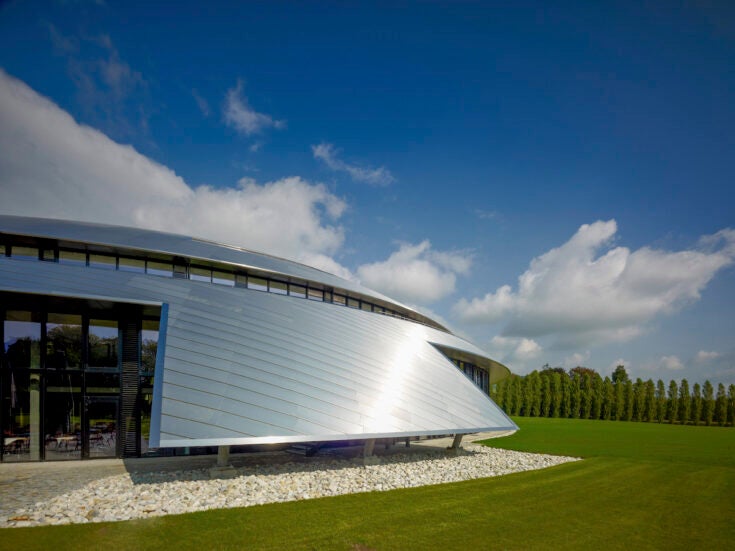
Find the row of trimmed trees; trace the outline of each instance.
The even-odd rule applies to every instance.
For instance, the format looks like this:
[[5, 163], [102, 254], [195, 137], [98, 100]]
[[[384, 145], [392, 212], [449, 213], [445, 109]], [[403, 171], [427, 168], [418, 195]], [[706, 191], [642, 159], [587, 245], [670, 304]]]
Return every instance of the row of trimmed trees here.
[[623, 366], [618, 366], [611, 377], [603, 377], [591, 368], [577, 367], [567, 372], [561, 367], [552, 368], [547, 365], [540, 371], [535, 371], [525, 376], [512, 375], [491, 387], [490, 396], [507, 414], [515, 416], [548, 417], [676, 423], [684, 424], [733, 425], [735, 421], [735, 384], [726, 388], [721, 382], [716, 389], [708, 380], [702, 385], [696, 383], [691, 387], [685, 378], [679, 383], [672, 379], [667, 386], [662, 380], [631, 380]]

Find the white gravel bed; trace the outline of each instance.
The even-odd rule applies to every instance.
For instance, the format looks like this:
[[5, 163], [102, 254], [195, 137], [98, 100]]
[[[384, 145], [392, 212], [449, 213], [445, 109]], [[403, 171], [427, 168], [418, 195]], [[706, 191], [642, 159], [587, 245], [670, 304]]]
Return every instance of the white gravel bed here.
[[364, 465], [361, 459], [317, 457], [307, 462], [250, 465], [237, 469], [238, 477], [227, 479], [210, 479], [209, 469], [117, 474], [98, 479], [74, 490], [47, 496], [33, 495], [38, 500], [32, 503], [25, 499], [24, 506], [12, 509], [6, 508], [7, 503], [0, 503], [0, 527], [12, 527], [125, 520], [221, 508], [240, 507], [363, 492], [382, 491], [505, 475], [510, 473], [540, 469], [576, 460], [576, 458], [516, 452], [467, 443], [457, 456], [434, 452], [402, 454], [374, 458], [376, 465]]

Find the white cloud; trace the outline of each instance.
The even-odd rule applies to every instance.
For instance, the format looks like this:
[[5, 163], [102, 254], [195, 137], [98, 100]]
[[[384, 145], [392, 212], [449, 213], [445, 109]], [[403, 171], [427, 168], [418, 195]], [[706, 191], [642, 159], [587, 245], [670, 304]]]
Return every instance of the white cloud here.
[[583, 353], [576, 352], [565, 358], [564, 363], [566, 367], [572, 368], [580, 366], [585, 366], [590, 357], [590, 353], [591, 352], [587, 351]]
[[499, 215], [498, 211], [494, 210], [475, 209], [474, 212], [477, 217], [482, 220], [487, 220], [498, 219]]
[[223, 116], [226, 123], [240, 133], [246, 136], [260, 133], [264, 130], [270, 128], [280, 129], [285, 128], [286, 122], [282, 120], [275, 120], [269, 115], [257, 112], [250, 107], [246, 97], [242, 94], [243, 88], [243, 81], [238, 79], [236, 86], [227, 91], [223, 108]]
[[313, 158], [323, 161], [331, 170], [345, 172], [355, 181], [377, 186], [387, 186], [396, 180], [387, 168], [381, 167], [375, 169], [365, 168], [349, 164], [338, 158], [339, 151], [331, 144], [327, 143], [320, 143], [322, 144], [312, 146]]
[[542, 346], [534, 340], [522, 337], [508, 337], [497, 335], [491, 339], [488, 347], [488, 351], [491, 357], [495, 358], [502, 363], [506, 365], [515, 373], [526, 373], [538, 367], [537, 360], [543, 352]]
[[733, 263], [735, 256], [735, 231], [727, 229], [703, 238], [697, 248], [675, 252], [656, 250], [646, 247], [633, 251], [621, 246], [610, 247], [618, 228], [616, 222], [611, 220], [582, 225], [569, 241], [532, 260], [529, 267], [518, 279], [517, 289], [504, 285], [480, 298], [458, 301], [454, 311], [463, 321], [483, 323], [505, 322], [504, 336], [552, 337], [559, 346], [576, 347], [608, 342], [629, 340], [643, 333], [654, 318], [670, 313], [699, 298], [701, 292], [720, 269]]
[[200, 95], [196, 89], [192, 89], [192, 95], [204, 117], [209, 117], [210, 113], [210, 108], [208, 102]]
[[456, 275], [466, 273], [469, 269], [472, 260], [470, 254], [463, 252], [444, 252], [432, 250], [430, 241], [426, 240], [417, 245], [403, 244], [384, 261], [361, 265], [357, 270], [357, 275], [363, 284], [397, 299], [409, 303], [428, 304], [436, 301], [452, 293], [455, 289]]
[[343, 245], [344, 233], [338, 222], [346, 207], [345, 202], [322, 185], [309, 183], [296, 176], [262, 184], [244, 178], [233, 188], [191, 187], [172, 170], [137, 152], [134, 148], [116, 143], [97, 130], [77, 123], [67, 112], [0, 70], [0, 175], [0, 209], [7, 214], [29, 215], [138, 226], [199, 236], [302, 261], [345, 276], [350, 274], [330, 257]]
[[699, 350], [695, 357], [695, 361], [698, 363], [706, 363], [721, 357], [721, 354], [715, 351], [711, 351]]
[[684, 366], [678, 357], [674, 355], [668, 356], [661, 356], [659, 363], [662, 368], [667, 370], [678, 371], [683, 370]]

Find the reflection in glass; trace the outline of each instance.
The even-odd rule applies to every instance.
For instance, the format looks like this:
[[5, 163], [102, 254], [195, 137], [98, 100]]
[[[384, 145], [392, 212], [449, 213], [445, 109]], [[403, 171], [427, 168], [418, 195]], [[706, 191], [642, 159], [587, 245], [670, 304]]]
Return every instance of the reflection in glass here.
[[289, 287], [289, 295], [301, 298], [306, 298], [306, 287], [299, 285], [291, 284]]
[[119, 403], [117, 399], [98, 397], [88, 397], [87, 403], [89, 458], [108, 457], [113, 457], [117, 456], [118, 416], [118, 407]]
[[161, 276], [166, 277], [173, 277], [173, 269], [172, 264], [168, 263], [159, 262], [151, 261], [147, 261], [146, 272], [151, 275]]
[[49, 313], [47, 322], [46, 359], [46, 368], [51, 369], [80, 369], [82, 365], [82, 320], [80, 315], [69, 315]]
[[212, 273], [212, 282], [216, 284], [224, 285], [229, 286], [234, 286], [235, 284], [234, 274], [231, 273], [218, 271], [214, 270]]
[[268, 291], [267, 283], [266, 279], [249, 276], [247, 282], [248, 288], [261, 291]]
[[118, 261], [118, 270], [123, 271], [137, 273], [145, 273], [145, 261], [140, 259], [120, 257]]
[[116, 257], [112, 256], [96, 254], [89, 254], [89, 266], [95, 268], [114, 270], [116, 269]]
[[39, 249], [35, 248], [18, 246], [12, 246], [11, 251], [11, 257], [16, 259], [29, 260], [39, 260]]
[[86, 394], [101, 394], [118, 395], [120, 391], [120, 376], [118, 373], [100, 372], [88, 372], [85, 377], [86, 390]]
[[50, 460], [61, 460], [80, 459], [82, 451], [81, 414], [83, 403], [81, 389], [81, 373], [58, 372], [46, 374], [46, 391], [44, 405], [44, 433], [45, 459]]
[[286, 283], [278, 281], [271, 280], [269, 283], [269, 290], [271, 293], [282, 294], [287, 294], [288, 289]]
[[62, 264], [80, 266], [86, 266], [86, 253], [77, 251], [59, 250], [59, 263]]
[[308, 291], [308, 298], [312, 300], [323, 301], [324, 299], [324, 295], [323, 291], [319, 289], [309, 288]]
[[153, 374], [155, 370], [155, 366], [159, 333], [159, 321], [144, 320], [142, 325], [141, 338], [141, 374]]
[[40, 415], [40, 376], [27, 370], [10, 370], [9, 383], [3, 384], [2, 409], [5, 414], [3, 418], [3, 439], [2, 443], [3, 461], [27, 461], [40, 459], [40, 439], [39, 435]]
[[8, 311], [5, 316], [4, 327], [4, 348], [8, 365], [12, 368], [40, 368], [40, 350], [41, 328], [39, 317], [36, 313], [18, 311]]
[[118, 368], [118, 325], [117, 321], [111, 320], [97, 320], [91, 319], [89, 323], [89, 358], [88, 363], [90, 368]]
[[190, 273], [189, 275], [190, 279], [196, 281], [211, 282], [211, 269], [200, 267], [194, 267], [193, 265], [190, 269]]
[[141, 454], [144, 455], [149, 452], [150, 425], [152, 405], [154, 376], [143, 376], [140, 378], [141, 406], [141, 419], [140, 423], [141, 437]]

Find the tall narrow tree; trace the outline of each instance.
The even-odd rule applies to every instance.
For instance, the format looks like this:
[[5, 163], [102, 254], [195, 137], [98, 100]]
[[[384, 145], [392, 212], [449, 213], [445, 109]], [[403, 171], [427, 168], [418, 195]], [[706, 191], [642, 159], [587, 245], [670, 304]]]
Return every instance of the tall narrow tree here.
[[719, 382], [717, 391], [716, 402], [716, 409], [715, 413], [717, 422], [723, 427], [727, 422], [727, 397], [724, 384]]
[[581, 387], [581, 376], [576, 372], [571, 378], [570, 387], [570, 418], [576, 419], [580, 417], [581, 403], [582, 392]]
[[656, 387], [656, 418], [659, 423], [663, 422], [666, 418], [667, 408], [666, 393], [664, 383], [661, 379], [658, 379]]
[[632, 381], [629, 378], [624, 385], [625, 404], [624, 421], [630, 421], [633, 419], [634, 407], [634, 390]]
[[580, 418], [585, 419], [590, 419], [592, 410], [592, 404], [594, 399], [592, 385], [592, 378], [589, 372], [584, 372], [581, 377], [581, 397], [580, 401], [581, 405]]
[[679, 390], [679, 421], [683, 424], [688, 424], [690, 420], [691, 400], [688, 383], [687, 379], [682, 379]]
[[539, 417], [549, 417], [552, 403], [551, 388], [551, 383], [549, 374], [541, 373], [540, 405]]
[[515, 381], [516, 377], [512, 375], [507, 378], [504, 390], [504, 397], [503, 402], [501, 406], [505, 413], [512, 416], [513, 406]]
[[602, 406], [604, 401], [603, 388], [603, 382], [601, 376], [596, 372], [591, 378], [592, 410], [590, 416], [593, 419], [597, 420], [601, 419], [602, 411]]
[[503, 408], [503, 402], [505, 398], [506, 381], [510, 378], [506, 376], [506, 378], [495, 384], [495, 388], [494, 397], [493, 399], [497, 405]]
[[563, 392], [561, 378], [566, 377], [565, 373], [563, 376], [556, 372], [551, 372], [550, 379], [552, 391], [551, 413], [554, 418], [562, 417], [561, 410], [562, 410]]
[[709, 380], [706, 380], [703, 387], [703, 420], [707, 426], [711, 425], [714, 417], [715, 408], [714, 389]]
[[678, 419], [678, 386], [675, 380], [671, 380], [669, 384], [668, 395], [668, 414], [667, 416], [670, 423], [675, 423]]
[[560, 376], [560, 386], [562, 398], [560, 409], [560, 418], [569, 418], [571, 414], [571, 395], [570, 380], [568, 376], [565, 374]]
[[728, 421], [731, 425], [735, 426], [735, 384], [730, 384], [728, 388]]
[[615, 400], [615, 389], [611, 380], [607, 375], [603, 382], [603, 388], [602, 419], [607, 420], [613, 419], [613, 412]]
[[644, 420], [650, 422], [656, 421], [656, 409], [655, 386], [652, 380], [648, 379], [645, 383], [645, 393]]
[[612, 382], [616, 384], [619, 383], [624, 383], [630, 379], [625, 369], [624, 365], [618, 365], [614, 371], [612, 377]]
[[514, 385], [513, 416], [520, 416], [524, 406], [523, 400], [524, 398], [524, 378], [518, 377]]
[[527, 416], [538, 417], [540, 412], [540, 406], [541, 398], [540, 394], [541, 386], [541, 379], [538, 371], [535, 370], [526, 377], [527, 381], [526, 395], [527, 397], [528, 411]]
[[691, 420], [694, 425], [699, 425], [702, 419], [702, 409], [703, 405], [701, 391], [701, 387], [698, 383], [694, 383], [693, 388], [691, 402], [691, 412], [690, 416]]
[[634, 384], [634, 405], [633, 420], [638, 421], [644, 421], [645, 397], [645, 386], [643, 381], [641, 378], [637, 378]]
[[615, 391], [615, 400], [614, 411], [615, 419], [619, 421], [625, 420], [625, 387], [626, 381], [622, 380], [614, 381]]

